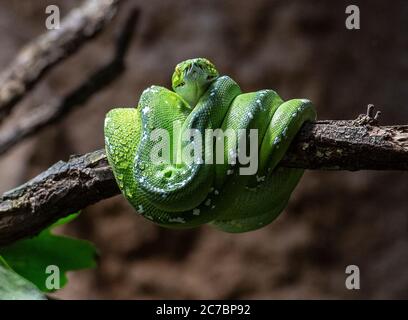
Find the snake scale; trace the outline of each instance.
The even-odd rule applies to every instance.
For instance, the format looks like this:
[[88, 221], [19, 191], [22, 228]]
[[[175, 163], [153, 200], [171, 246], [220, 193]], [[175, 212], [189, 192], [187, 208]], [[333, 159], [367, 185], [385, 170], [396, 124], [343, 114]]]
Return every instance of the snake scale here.
[[[134, 208], [146, 218], [162, 226], [174, 228], [189, 228], [209, 223], [226, 232], [244, 232], [260, 228], [272, 222], [284, 209], [292, 192], [303, 174], [303, 169], [280, 167], [279, 163], [286, 153], [291, 142], [305, 121], [313, 121], [316, 117], [315, 109], [310, 101], [305, 99], [282, 100], [274, 90], [263, 90], [243, 94], [238, 84], [228, 76], [220, 76], [214, 65], [204, 57], [182, 61], [177, 65], [172, 77], [172, 90], [158, 86], [151, 86], [142, 93], [137, 108], [114, 108], [105, 117], [105, 141], [107, 156], [117, 182], [123, 194]], [[242, 145], [246, 147], [250, 129], [256, 129], [257, 137], [255, 146], [257, 166], [256, 172], [244, 175], [240, 169], [245, 165], [233, 160], [240, 151], [238, 141], [245, 141]], [[214, 145], [204, 143], [202, 147], [195, 149], [197, 141], [209, 142], [206, 135], [207, 129], [237, 132], [235, 142], [224, 137], [221, 152], [216, 153]], [[187, 161], [181, 156], [183, 150], [197, 159], [206, 159], [209, 154], [226, 161]], [[156, 128], [168, 132], [170, 139], [158, 138]], [[164, 152], [168, 161], [152, 161], [152, 153], [162, 160]], [[175, 123], [181, 124], [177, 130]]]

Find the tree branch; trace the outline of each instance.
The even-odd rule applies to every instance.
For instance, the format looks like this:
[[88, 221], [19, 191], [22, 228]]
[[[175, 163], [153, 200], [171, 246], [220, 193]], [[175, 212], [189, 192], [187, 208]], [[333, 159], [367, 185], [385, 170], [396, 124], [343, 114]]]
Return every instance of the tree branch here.
[[[88, 154], [71, 158], [68, 162], [59, 162], [32, 180], [21, 186], [4, 194], [0, 199], [0, 245], [5, 245], [21, 238], [34, 235], [48, 225], [60, 218], [106, 198], [119, 194], [119, 190], [117, 186], [103, 150], [99, 150]], [[351, 170], [373, 169], [380, 170], [408, 170], [408, 125], [383, 127], [363, 125], [357, 125], [352, 121], [320, 121], [318, 122], [305, 124], [296, 138], [282, 164], [283, 166], [310, 169]]]
[[21, 186], [4, 194], [0, 200], [0, 244], [5, 244], [24, 237], [34, 235], [46, 226], [60, 218], [105, 198], [118, 194], [119, 190], [115, 182], [103, 151], [97, 151], [80, 157], [72, 158], [67, 162], [60, 161], [32, 180]]
[[62, 21], [60, 28], [48, 32], [42, 35], [24, 48], [17, 56], [11, 66], [0, 75], [0, 124], [12, 109], [31, 88], [54, 66], [75, 52], [91, 38], [97, 35], [111, 19], [116, 11], [119, 0], [88, 0], [79, 8], [72, 10], [66, 18]]
[[352, 171], [361, 170], [408, 170], [408, 125], [392, 126], [382, 126], [356, 125], [356, 121], [337, 121], [327, 120], [314, 123], [306, 123], [298, 135], [282, 163], [283, 166], [310, 169], [333, 170], [348, 170]]
[[76, 107], [83, 104], [96, 93], [104, 89], [121, 75], [124, 69], [124, 59], [131, 41], [135, 25], [138, 19], [139, 11], [134, 9], [129, 15], [120, 32], [117, 40], [113, 57], [106, 65], [100, 68], [76, 88], [63, 98], [57, 98], [48, 103], [42, 105], [18, 120], [7, 130], [0, 131], [0, 155], [4, 153], [24, 139], [36, 133], [41, 129], [59, 120], [71, 111]]

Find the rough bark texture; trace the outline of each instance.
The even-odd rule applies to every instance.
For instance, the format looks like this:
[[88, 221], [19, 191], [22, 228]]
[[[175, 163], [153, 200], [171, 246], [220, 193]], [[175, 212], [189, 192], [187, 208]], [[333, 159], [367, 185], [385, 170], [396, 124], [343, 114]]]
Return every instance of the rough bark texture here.
[[368, 125], [356, 126], [354, 121], [332, 121], [328, 120], [306, 124], [299, 134], [296, 141], [292, 146], [282, 164], [289, 167], [297, 167], [309, 169], [344, 170], [408, 170], [408, 125], [394, 126], [372, 126]]
[[23, 237], [34, 235], [44, 227], [62, 217], [75, 212], [91, 204], [119, 193], [119, 190], [115, 182], [110, 168], [107, 163], [104, 151], [97, 151], [80, 157], [71, 158], [68, 162], [60, 161], [32, 180], [21, 186], [4, 194], [0, 201], [0, 244], [5, 244]]
[[20, 99], [54, 66], [75, 52], [91, 38], [98, 34], [111, 19], [116, 11], [118, 0], [87, 0], [82, 7], [75, 9], [63, 20], [59, 29], [53, 30], [48, 32], [36, 39], [25, 47], [17, 56], [14, 62], [11, 63], [9, 68], [0, 75], [0, 122], [5, 118]]
[[[117, 186], [103, 150], [99, 150], [94, 152], [72, 158], [67, 162], [59, 162], [32, 180], [21, 186], [4, 194], [0, 199], [0, 246], [21, 238], [33, 235], [49, 224], [64, 216], [77, 211], [100, 200], [116, 195], [120, 192]], [[356, 126], [353, 121], [321, 121], [305, 125], [295, 140], [282, 165], [290, 167], [296, 167], [309, 169], [352, 170], [372, 169], [385, 170], [408, 170], [408, 126], [396, 126], [382, 127], [363, 125]]]

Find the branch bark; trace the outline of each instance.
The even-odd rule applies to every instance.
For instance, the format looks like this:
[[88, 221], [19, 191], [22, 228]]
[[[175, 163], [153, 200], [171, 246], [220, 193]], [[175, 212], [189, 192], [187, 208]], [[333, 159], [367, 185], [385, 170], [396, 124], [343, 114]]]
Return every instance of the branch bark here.
[[306, 123], [298, 135], [282, 163], [283, 166], [310, 169], [333, 170], [347, 170], [351, 171], [362, 170], [408, 170], [408, 125], [388, 126], [355, 125], [355, 121], [337, 121], [327, 120], [314, 123]]
[[0, 200], [0, 245], [6, 244], [24, 237], [34, 235], [46, 226], [64, 216], [68, 215], [102, 199], [118, 194], [119, 190], [114, 180], [113, 175], [108, 165], [103, 151], [98, 151], [79, 157], [73, 157], [67, 162], [60, 161], [32, 180], [21, 186], [4, 194]]
[[60, 29], [50, 31], [42, 35], [24, 48], [23, 48], [9, 68], [4, 71], [0, 76], [0, 124], [12, 109], [22, 98], [51, 68], [74, 53], [84, 44], [90, 39], [96, 36], [111, 19], [116, 11], [119, 0], [87, 0], [82, 6], [71, 11], [61, 24]]
[[[0, 245], [4, 245], [25, 237], [34, 235], [42, 229], [60, 218], [106, 198], [111, 197], [120, 193], [103, 150], [99, 150], [82, 156], [73, 157], [67, 162], [59, 162], [32, 180], [19, 187], [4, 194], [0, 199]], [[408, 125], [398, 126], [381, 126], [357, 125], [352, 121], [317, 121], [319, 122], [305, 124], [295, 139], [286, 157], [282, 162], [282, 166], [310, 169], [341, 170], [361, 170], [365, 169], [382, 170], [408, 170]]]

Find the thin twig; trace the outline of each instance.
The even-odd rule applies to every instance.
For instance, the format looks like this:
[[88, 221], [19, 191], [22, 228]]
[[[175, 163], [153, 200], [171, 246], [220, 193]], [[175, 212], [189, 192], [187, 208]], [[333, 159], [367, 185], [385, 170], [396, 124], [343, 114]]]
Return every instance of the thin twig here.
[[[21, 186], [4, 194], [0, 199], [0, 246], [21, 238], [33, 235], [59, 218], [81, 209], [103, 199], [119, 194], [119, 190], [117, 186], [103, 150], [99, 150], [88, 154], [70, 159], [68, 162], [59, 162], [32, 180]], [[408, 125], [402, 126], [383, 126], [357, 125], [352, 121], [319, 121], [304, 125], [292, 145], [286, 157], [282, 162], [282, 166], [310, 169], [349, 170], [375, 169], [380, 170], [408, 170]]]
[[65, 97], [52, 100], [52, 101], [37, 108], [20, 119], [7, 130], [3, 129], [0, 133], [0, 154], [4, 153], [24, 139], [36, 133], [41, 129], [59, 120], [76, 107], [83, 104], [96, 93], [104, 89], [121, 75], [124, 69], [124, 58], [130, 44], [134, 29], [134, 25], [137, 23], [139, 11], [133, 10], [126, 21], [120, 33], [116, 43], [114, 54], [109, 63], [101, 67], [82, 83]]
[[26, 46], [17, 56], [8, 69], [5, 70], [0, 76], [0, 124], [12, 109], [35, 85], [51, 68], [74, 53], [91, 38], [95, 37], [112, 18], [116, 12], [119, 0], [87, 0], [82, 6], [71, 11], [65, 19], [63, 20], [59, 29], [52, 30], [42, 35]]

